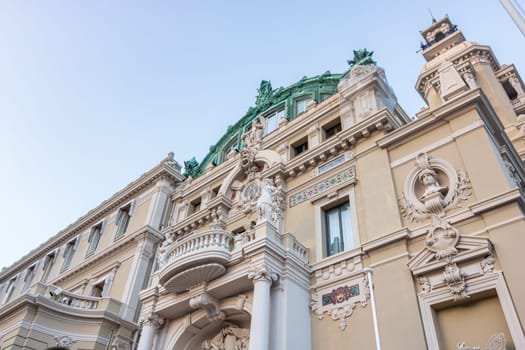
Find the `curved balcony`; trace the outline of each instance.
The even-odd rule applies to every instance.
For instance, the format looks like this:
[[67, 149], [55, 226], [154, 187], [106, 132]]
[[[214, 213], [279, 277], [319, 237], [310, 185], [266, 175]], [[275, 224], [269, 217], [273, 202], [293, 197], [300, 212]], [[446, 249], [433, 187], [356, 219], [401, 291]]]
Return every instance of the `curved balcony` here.
[[166, 253], [166, 263], [162, 268], [159, 275], [159, 281], [168, 291], [181, 292], [198, 283], [210, 281], [221, 276], [226, 270], [225, 266], [230, 260], [233, 243], [233, 237], [231, 233], [227, 231], [219, 229], [214, 229], [208, 231], [189, 234], [188, 236], [176, 241], [173, 245]]

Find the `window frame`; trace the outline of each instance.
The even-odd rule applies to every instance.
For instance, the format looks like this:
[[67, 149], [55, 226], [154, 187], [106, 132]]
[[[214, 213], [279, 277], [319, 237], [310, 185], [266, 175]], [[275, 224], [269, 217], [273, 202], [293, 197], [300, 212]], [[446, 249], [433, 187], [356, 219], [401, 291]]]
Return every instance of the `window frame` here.
[[[323, 259], [330, 258], [349, 251], [360, 246], [359, 229], [354, 185], [350, 185], [350, 187], [342, 188], [328, 193], [324, 196], [314, 200], [314, 215], [316, 238], [316, 260], [319, 261]], [[351, 222], [351, 234], [353, 242], [352, 246], [344, 249], [340, 252], [336, 253], [332, 255], [328, 255], [327, 244], [327, 235], [325, 215], [326, 211], [341, 205], [348, 202]]]
[[[131, 201], [120, 207], [116, 214], [114, 221], [115, 227], [116, 225], [114, 236], [114, 241], [124, 236], [128, 230], [130, 225], [131, 220], [135, 213], [136, 203], [135, 199]], [[123, 217], [127, 220], [125, 224], [122, 224]]]
[[92, 226], [89, 232], [88, 241], [88, 245], [86, 253], [86, 257], [93, 255], [97, 249], [104, 231], [105, 227], [105, 220], [103, 220]]
[[[309, 95], [305, 95], [307, 96], [302, 96], [295, 99], [294, 98], [294, 103], [295, 115], [296, 117], [306, 112], [308, 108], [308, 104], [315, 100]], [[303, 111], [299, 111], [299, 106], [301, 105], [305, 106], [304, 107]]]
[[40, 282], [45, 283], [46, 283], [48, 277], [56, 261], [59, 252], [59, 248], [58, 248], [47, 254], [46, 255], [44, 259], [42, 268], [43, 272], [41, 277]]
[[[286, 110], [285, 105], [282, 105], [278, 106], [270, 112], [264, 115], [265, 120], [266, 119], [265, 123], [266, 125], [263, 135], [264, 136], [268, 135], [275, 131], [279, 129], [279, 120], [282, 118], [286, 118]], [[275, 117], [276, 119], [275, 120], [275, 124], [271, 123], [270, 124], [270, 119]], [[270, 131], [269, 127], [271, 124], [273, 128]]]
[[16, 288], [17, 283], [19, 278], [19, 274], [18, 274], [8, 280], [7, 286], [4, 297], [2, 301], [2, 304], [5, 304], [9, 302]]
[[80, 239], [81, 238], [77, 236], [69, 241], [64, 245], [63, 262], [62, 264], [61, 271], [62, 272], [68, 269], [71, 265], [73, 258], [78, 246]]

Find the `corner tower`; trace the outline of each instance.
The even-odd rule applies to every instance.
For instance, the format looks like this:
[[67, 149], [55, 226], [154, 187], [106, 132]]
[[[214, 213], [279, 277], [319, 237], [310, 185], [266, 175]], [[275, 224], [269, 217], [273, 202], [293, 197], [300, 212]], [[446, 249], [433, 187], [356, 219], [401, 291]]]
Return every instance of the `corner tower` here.
[[480, 89], [492, 105], [496, 113], [504, 126], [516, 123], [516, 116], [525, 111], [525, 96], [523, 82], [514, 65], [500, 65], [490, 47], [466, 40], [461, 30], [446, 16], [439, 21], [433, 21], [431, 26], [420, 32], [425, 42], [421, 44], [422, 54], [427, 62], [423, 67], [417, 80], [416, 88], [431, 109], [438, 107], [450, 101], [471, 90]]

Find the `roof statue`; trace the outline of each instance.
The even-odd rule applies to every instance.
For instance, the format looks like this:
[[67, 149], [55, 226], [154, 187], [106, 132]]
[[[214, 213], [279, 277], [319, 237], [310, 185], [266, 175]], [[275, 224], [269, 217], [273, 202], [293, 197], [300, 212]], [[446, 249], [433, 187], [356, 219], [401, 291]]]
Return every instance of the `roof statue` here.
[[351, 68], [357, 65], [376, 65], [376, 61], [374, 61], [372, 57], [373, 53], [373, 51], [369, 51], [365, 48], [362, 49], [354, 50], [353, 51], [354, 56], [352, 60], [347, 61]]
[[193, 178], [197, 177], [199, 175], [198, 168], [199, 163], [197, 161], [195, 157], [193, 157], [189, 160], [184, 162], [184, 170], [185, 168], [183, 175], [187, 177], [190, 176]]
[[260, 86], [258, 90], [257, 88], [258, 94], [256, 98], [256, 105], [257, 107], [261, 107], [267, 104], [271, 101], [271, 99], [273, 92], [272, 86], [270, 81], [268, 80], [262, 80], [260, 84]]

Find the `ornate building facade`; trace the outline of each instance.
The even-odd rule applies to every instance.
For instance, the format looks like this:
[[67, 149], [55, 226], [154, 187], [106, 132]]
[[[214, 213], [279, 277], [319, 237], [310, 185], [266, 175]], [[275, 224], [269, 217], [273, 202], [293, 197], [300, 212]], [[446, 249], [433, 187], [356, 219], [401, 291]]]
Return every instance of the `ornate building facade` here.
[[401, 108], [382, 68], [376, 65], [367, 50], [356, 51], [348, 72], [305, 78], [286, 88], [273, 89], [269, 81], [262, 81], [255, 105], [222, 137], [200, 164], [193, 159], [184, 163], [184, 174], [171, 153], [157, 166], [0, 273], [0, 349], [217, 349], [232, 350], [377, 348], [396, 349], [525, 349], [525, 285], [523, 278], [525, 235], [525, 98], [524, 85], [514, 65], [500, 65], [490, 47], [468, 41], [447, 16], [420, 33], [426, 39], [421, 51], [426, 61], [415, 86], [428, 105], [412, 119]]

